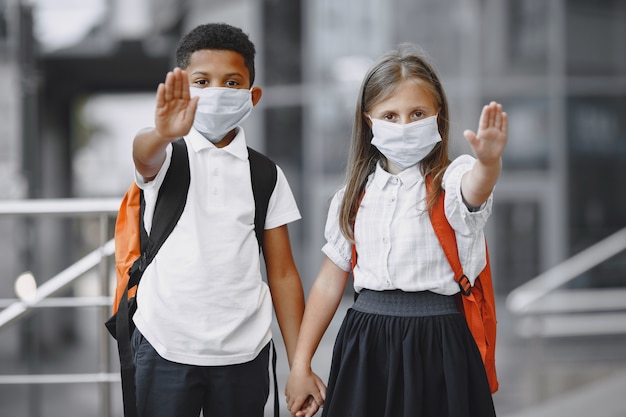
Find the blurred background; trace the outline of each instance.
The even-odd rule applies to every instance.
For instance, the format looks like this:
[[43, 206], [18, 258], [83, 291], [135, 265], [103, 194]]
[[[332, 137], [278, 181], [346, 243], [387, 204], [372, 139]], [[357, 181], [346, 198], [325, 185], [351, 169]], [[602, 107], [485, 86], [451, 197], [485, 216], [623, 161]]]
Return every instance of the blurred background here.
[[[626, 0], [0, 0], [0, 417], [122, 416], [117, 351], [102, 324], [109, 314], [114, 279], [111, 242], [116, 209], [132, 179], [131, 141], [138, 129], [152, 125], [155, 89], [174, 65], [174, 51], [179, 38], [199, 23], [224, 22], [243, 28], [257, 46], [257, 84], [264, 88], [263, 98], [245, 124], [250, 145], [270, 155], [286, 172], [304, 219], [290, 226], [293, 248], [307, 293], [322, 260], [323, 229], [330, 197], [342, 183], [357, 92], [364, 72], [377, 57], [400, 42], [415, 42], [425, 50], [441, 77], [451, 106], [451, 156], [471, 152], [460, 132], [475, 128], [482, 105], [494, 99], [503, 103], [510, 119], [510, 134], [487, 234], [498, 301], [499, 325], [497, 360], [501, 390], [493, 396], [499, 417], [564, 416], [625, 417], [626, 407], [621, 400], [626, 383]], [[314, 360], [319, 375], [327, 376], [333, 339], [351, 295], [349, 291]], [[279, 386], [282, 393], [287, 373], [284, 351], [279, 350]]]

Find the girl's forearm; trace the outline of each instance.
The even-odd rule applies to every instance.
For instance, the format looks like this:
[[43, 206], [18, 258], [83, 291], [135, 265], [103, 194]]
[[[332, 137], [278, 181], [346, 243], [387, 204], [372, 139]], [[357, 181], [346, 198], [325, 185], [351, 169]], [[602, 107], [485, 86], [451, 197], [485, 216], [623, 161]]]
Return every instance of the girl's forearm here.
[[310, 368], [313, 356], [341, 301], [347, 281], [348, 273], [342, 271], [326, 258], [319, 274], [311, 290], [306, 306], [304, 315], [292, 364], [292, 368]]
[[502, 166], [502, 161], [500, 159], [492, 164], [488, 165], [483, 164], [480, 160], [476, 161], [472, 169], [463, 176], [461, 186], [461, 191], [466, 204], [473, 207], [479, 207], [488, 199], [493, 190], [501, 172]]

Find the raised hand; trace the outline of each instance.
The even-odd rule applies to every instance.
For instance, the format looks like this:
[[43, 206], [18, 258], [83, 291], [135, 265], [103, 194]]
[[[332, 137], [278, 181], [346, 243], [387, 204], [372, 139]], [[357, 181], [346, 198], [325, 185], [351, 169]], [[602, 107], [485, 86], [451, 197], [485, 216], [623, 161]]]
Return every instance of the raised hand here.
[[198, 97], [190, 98], [189, 83], [186, 71], [176, 68], [167, 74], [166, 79], [164, 83], [159, 84], [157, 91], [155, 118], [155, 133], [162, 138], [171, 141], [175, 140], [187, 134], [192, 127], [198, 100]]
[[506, 113], [502, 111], [502, 105], [493, 101], [483, 107], [479, 121], [478, 129], [476, 133], [470, 130], [463, 131], [465, 137], [469, 143], [477, 159], [482, 163], [488, 166], [499, 162], [507, 140], [508, 134], [508, 118]]

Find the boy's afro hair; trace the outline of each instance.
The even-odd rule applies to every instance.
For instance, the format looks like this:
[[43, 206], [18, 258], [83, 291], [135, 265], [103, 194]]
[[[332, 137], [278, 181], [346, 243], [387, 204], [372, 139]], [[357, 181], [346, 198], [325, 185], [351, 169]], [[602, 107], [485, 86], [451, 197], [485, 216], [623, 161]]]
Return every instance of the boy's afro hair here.
[[223, 23], [211, 23], [198, 26], [192, 30], [181, 39], [176, 50], [176, 58], [177, 66], [183, 69], [187, 68], [189, 64], [190, 56], [195, 52], [202, 49], [225, 50], [236, 52], [243, 56], [245, 64], [249, 72], [251, 86], [254, 82], [255, 76], [254, 60], [255, 56], [255, 49], [254, 45], [246, 34], [239, 28]]

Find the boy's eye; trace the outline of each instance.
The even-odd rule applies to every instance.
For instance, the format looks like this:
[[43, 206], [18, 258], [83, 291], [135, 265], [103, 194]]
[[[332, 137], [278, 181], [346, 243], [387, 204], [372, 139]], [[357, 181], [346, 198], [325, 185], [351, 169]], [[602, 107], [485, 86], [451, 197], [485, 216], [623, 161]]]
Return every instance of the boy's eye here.
[[194, 81], [194, 84], [201, 86], [205, 86], [208, 85], [208, 81], [206, 80], [200, 79], [202, 80], [198, 80]]
[[229, 87], [236, 87], [240, 84], [239, 83], [233, 80], [227, 80], [225, 83], [226, 86]]

